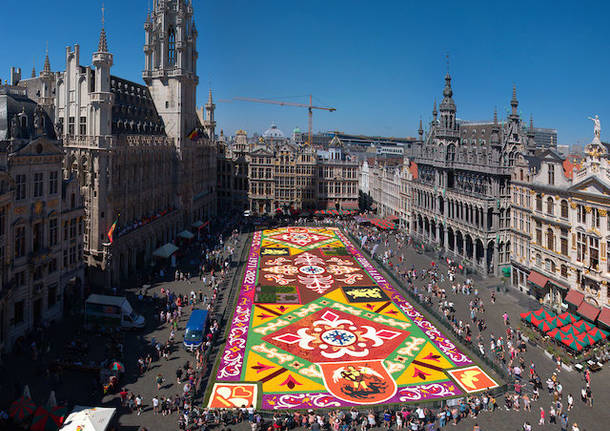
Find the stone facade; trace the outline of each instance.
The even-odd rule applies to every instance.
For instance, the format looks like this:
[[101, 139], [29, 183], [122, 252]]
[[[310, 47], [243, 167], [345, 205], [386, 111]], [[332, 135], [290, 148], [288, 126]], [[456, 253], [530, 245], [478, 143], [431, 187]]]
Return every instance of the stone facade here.
[[248, 160], [247, 156], [248, 150], [247, 135], [242, 129], [236, 133], [234, 145], [229, 146], [222, 131], [218, 139], [217, 166], [218, 190], [217, 188], [218, 211], [235, 211], [242, 212], [251, 208], [248, 199], [249, 184], [248, 173]]
[[439, 112], [434, 105], [432, 122], [425, 137], [420, 123], [420, 140], [413, 145], [410, 157], [417, 165], [417, 178], [412, 181], [411, 189], [413, 220], [411, 232], [415, 237], [435, 245], [448, 255], [486, 275], [499, 275], [501, 267], [510, 265], [510, 177], [516, 158], [529, 145], [534, 145], [532, 134], [525, 131], [517, 111], [518, 103], [514, 89], [511, 103], [512, 112], [501, 126], [494, 113], [494, 122], [472, 126], [458, 122], [456, 116], [456, 106], [452, 97], [451, 78], [448, 73]]
[[11, 349], [16, 339], [36, 327], [60, 319], [65, 311], [81, 298], [84, 275], [83, 255], [84, 207], [76, 177], [66, 172], [62, 174], [65, 156], [64, 150], [55, 135], [51, 119], [42, 106], [27, 98], [27, 89], [15, 86], [0, 86], [0, 269], [0, 351]]
[[238, 131], [232, 143], [226, 143], [223, 135], [219, 140], [218, 166], [219, 206], [242, 210], [246, 209], [257, 215], [293, 214], [303, 210], [307, 211], [330, 208], [353, 209], [358, 208], [358, 162], [344, 153], [340, 140], [333, 140], [325, 150], [314, 150], [311, 146], [292, 142], [273, 124], [258, 140], [249, 140], [243, 129]]
[[412, 213], [411, 184], [417, 176], [417, 165], [409, 159], [405, 158], [387, 158], [364, 160], [360, 168], [360, 181], [359, 185], [363, 209], [374, 209], [380, 218], [396, 218], [400, 229], [410, 231], [412, 220]]
[[343, 143], [338, 137], [334, 137], [331, 141], [327, 150], [318, 150], [317, 167], [318, 171], [317, 180], [318, 187], [317, 194], [317, 207], [323, 209], [358, 209], [358, 194], [359, 168], [357, 159], [346, 153]]
[[536, 297], [545, 303], [559, 310], [567, 307], [564, 300], [569, 289], [576, 289], [585, 295], [585, 301], [598, 308], [609, 305], [610, 259], [610, 190], [607, 186], [610, 181], [610, 165], [608, 159], [608, 146], [596, 136], [586, 148], [584, 158], [580, 164], [575, 164], [572, 158], [565, 158], [553, 150], [542, 151], [532, 155], [525, 155], [518, 160], [512, 175], [512, 250], [511, 257], [513, 286]]
[[[78, 180], [85, 200], [86, 213], [85, 234], [85, 258], [90, 270], [90, 280], [95, 283], [109, 285], [144, 267], [151, 259], [155, 249], [175, 239], [178, 232], [208, 220], [216, 214], [216, 148], [214, 140], [214, 106], [211, 93], [205, 106], [206, 118], [200, 121], [196, 108], [197, 67], [197, 31], [193, 18], [192, 4], [183, 0], [157, 1], [145, 21], [145, 65], [143, 76], [146, 86], [111, 75], [114, 58], [108, 48], [106, 32], [102, 29], [97, 51], [92, 55], [92, 66], [81, 66], [79, 45], [66, 49], [66, 66], [64, 71], [53, 74], [48, 67], [40, 77], [20, 82], [32, 93], [40, 94], [40, 102], [50, 113], [67, 154], [65, 170], [73, 173]], [[112, 244], [107, 235], [115, 220], [117, 224]]]

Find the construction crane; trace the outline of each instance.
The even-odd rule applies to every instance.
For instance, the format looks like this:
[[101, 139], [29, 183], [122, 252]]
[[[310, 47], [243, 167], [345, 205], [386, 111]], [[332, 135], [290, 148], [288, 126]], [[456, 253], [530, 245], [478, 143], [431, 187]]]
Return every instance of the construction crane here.
[[236, 100], [257, 103], [262, 103], [278, 105], [283, 106], [289, 106], [307, 108], [308, 110], [308, 141], [309, 145], [312, 145], [313, 111], [314, 109], [325, 110], [331, 112], [336, 111], [336, 108], [330, 107], [324, 107], [314, 106], [312, 103], [312, 94], [309, 97], [309, 104], [304, 104], [288, 102], [263, 99], [240, 97], [236, 97], [232, 100]]

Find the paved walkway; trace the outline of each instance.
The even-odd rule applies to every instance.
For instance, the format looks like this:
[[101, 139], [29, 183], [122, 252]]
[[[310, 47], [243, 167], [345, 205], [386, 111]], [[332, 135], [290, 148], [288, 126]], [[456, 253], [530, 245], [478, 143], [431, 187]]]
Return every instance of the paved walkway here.
[[[142, 395], [146, 408], [141, 416], [121, 410], [121, 429], [136, 431], [141, 424], [150, 431], [177, 430], [177, 415], [165, 417], [152, 415], [151, 398], [156, 394], [175, 395], [181, 389], [176, 385], [175, 370], [189, 360], [193, 360], [191, 355], [180, 348], [183, 327], [188, 314], [181, 320], [177, 337], [178, 347], [172, 354], [169, 361], [160, 360], [153, 364], [154, 368], [142, 376], [137, 375], [137, 358], [150, 348], [151, 338], [163, 341], [167, 339], [169, 331], [165, 325], [159, 325], [149, 299], [139, 302], [131, 295], [131, 300], [136, 310], [147, 317], [147, 326], [144, 331], [127, 334], [125, 344], [125, 364], [127, 371], [123, 384], [128, 390]], [[92, 375], [79, 372], [65, 372], [58, 383], [53, 375], [45, 375], [45, 361], [62, 351], [65, 342], [71, 339], [79, 325], [77, 319], [63, 321], [49, 330], [49, 352], [34, 362], [29, 352], [18, 355], [9, 355], [0, 374], [0, 401], [12, 398], [23, 384], [29, 384], [34, 400], [44, 405], [52, 387], [56, 390], [58, 400], [65, 400], [71, 403], [98, 405], [119, 406], [117, 394], [100, 399], [100, 391]], [[570, 423], [578, 422], [581, 431], [591, 431], [604, 430], [610, 421], [610, 411], [607, 407], [610, 400], [610, 372], [606, 366], [603, 371], [592, 375], [594, 405], [592, 409], [581, 403], [579, 394], [584, 382], [581, 373], [561, 371], [559, 377], [564, 389], [564, 398], [569, 393], [573, 394], [576, 406], [569, 414]], [[485, 332], [485, 347], [489, 346], [489, 332], [497, 337], [506, 333], [501, 315], [505, 312], [509, 313], [512, 324], [517, 325], [519, 313], [537, 306], [535, 302], [513, 290], [506, 294], [496, 293], [497, 300], [495, 304], [490, 303], [491, 286], [497, 284], [497, 280], [486, 280], [474, 279], [484, 303], [488, 328]], [[505, 411], [503, 400], [498, 400], [500, 409], [493, 413], [484, 413], [475, 419], [466, 419], [451, 429], [471, 431], [476, 421], [483, 430], [517, 430], [527, 420], [532, 424], [534, 430], [561, 429], [558, 425], [537, 426], [540, 405], [548, 412], [552, 397], [545, 391], [541, 391], [541, 401], [533, 404], [531, 412]], [[433, 257], [415, 253], [413, 249], [390, 241], [388, 247], [394, 250], [394, 264], [400, 255], [404, 254], [404, 265], [418, 269], [429, 267]], [[528, 365], [533, 360], [543, 381], [555, 370], [555, 364], [544, 355], [540, 348], [529, 346], [525, 358]], [[149, 295], [159, 294], [161, 287], [169, 288], [177, 293], [187, 294], [194, 288], [196, 292], [201, 284], [197, 279], [190, 284], [185, 281], [169, 281], [155, 284], [149, 291]], [[468, 322], [468, 303], [471, 298], [460, 294], [452, 295], [449, 282], [445, 281], [441, 286], [447, 291], [448, 299], [455, 304], [457, 318]], [[98, 355], [104, 353], [104, 339], [92, 339], [92, 348]], [[161, 372], [166, 379], [164, 387], [157, 392], [154, 382], [154, 376]], [[246, 422], [231, 427], [242, 431], [251, 429]], [[385, 251], [385, 245], [381, 244], [376, 251], [378, 255]], [[478, 331], [472, 324], [474, 340]], [[220, 300], [226, 302], [227, 295], [223, 294]], [[458, 281], [462, 281], [463, 277], [458, 276]], [[235, 248], [238, 257], [239, 247]], [[241, 269], [234, 266], [233, 271]]]
[[[570, 425], [576, 421], [582, 430], [593, 431], [606, 429], [605, 424], [610, 423], [610, 410], [606, 408], [610, 401], [610, 371], [607, 364], [602, 371], [592, 374], [593, 410], [580, 401], [580, 391], [585, 382], [582, 374], [563, 370], [557, 374], [563, 387], [564, 400], [570, 392], [573, 396], [575, 408], [569, 412]], [[525, 311], [539, 308], [539, 304], [534, 300], [509, 287], [507, 294], [497, 292], [495, 287], [503, 283], [498, 279], [483, 279], [474, 276], [474, 284], [478, 289], [478, 295], [483, 301], [486, 313], [482, 317], [487, 321], [487, 328], [483, 333], [485, 349], [489, 350], [489, 336], [492, 332], [496, 339], [500, 336], [506, 337], [506, 329], [502, 316], [506, 312], [509, 316], [513, 330], [520, 324], [519, 314]], [[559, 425], [538, 426], [539, 414], [539, 407], [543, 407], [548, 416], [552, 398], [545, 389], [541, 393], [540, 401], [532, 404], [531, 412], [515, 411], [505, 412], [503, 400], [498, 400], [501, 409], [493, 414], [484, 414], [476, 420], [483, 430], [517, 430], [526, 420], [537, 429], [560, 429]], [[393, 252], [392, 263], [401, 267], [401, 272], [412, 267], [418, 270], [429, 268], [432, 261], [439, 265], [438, 259], [429, 255], [416, 253], [413, 247], [407, 246], [405, 242], [398, 243], [390, 233], [387, 248], [384, 240], [377, 241], [376, 255], [381, 256], [390, 248]], [[480, 332], [469, 318], [469, 303], [473, 295], [452, 294], [451, 284], [446, 276], [447, 266], [440, 262], [440, 268], [445, 274], [445, 281], [440, 283], [440, 287], [445, 289], [449, 301], [454, 303], [456, 311], [456, 319], [468, 322], [473, 330], [473, 341]], [[529, 345], [524, 357], [527, 368], [533, 360], [537, 371], [544, 383], [556, 369], [555, 363], [543, 353], [542, 348]], [[468, 418], [462, 425], [458, 424], [455, 429], [471, 430], [476, 421]], [[414, 284], [421, 289], [428, 283], [420, 281]], [[457, 282], [463, 283], [465, 277], [458, 275]], [[492, 291], [496, 297], [495, 305], [491, 303]], [[403, 263], [398, 260], [402, 254], [404, 258]], [[530, 372], [524, 369], [524, 376]], [[372, 243], [367, 241], [371, 248]]]

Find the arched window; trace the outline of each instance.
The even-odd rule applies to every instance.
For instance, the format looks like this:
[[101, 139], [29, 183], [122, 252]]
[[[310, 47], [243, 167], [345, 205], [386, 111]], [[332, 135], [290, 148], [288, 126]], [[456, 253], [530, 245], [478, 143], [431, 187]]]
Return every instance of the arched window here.
[[170, 27], [168, 35], [168, 65], [173, 66], [176, 64], [176, 42], [175, 29], [172, 27]]
[[447, 161], [454, 161], [455, 157], [455, 146], [452, 144], [447, 147], [447, 153], [446, 155]]
[[535, 257], [535, 262], [536, 266], [540, 267], [542, 263], [541, 259], [541, 255], [540, 254], [536, 254]]
[[508, 167], [509, 166], [514, 166], [516, 156], [516, 152], [514, 151], [512, 151], [509, 155]]
[[563, 199], [560, 204], [561, 208], [561, 217], [567, 219], [568, 217], [569, 212], [568, 208], [568, 204], [567, 200]]
[[554, 251], [554, 233], [552, 229], [550, 228], [548, 228], [547, 233], [547, 248], [552, 251]]
[[554, 201], [552, 197], [548, 197], [547, 200], [547, 214], [550, 215], [554, 215]]
[[539, 194], [537, 194], [536, 197], [536, 210], [542, 212], [542, 196]]
[[568, 269], [566, 265], [562, 264], [560, 268], [561, 274], [561, 275], [563, 278], [567, 278], [568, 276]]

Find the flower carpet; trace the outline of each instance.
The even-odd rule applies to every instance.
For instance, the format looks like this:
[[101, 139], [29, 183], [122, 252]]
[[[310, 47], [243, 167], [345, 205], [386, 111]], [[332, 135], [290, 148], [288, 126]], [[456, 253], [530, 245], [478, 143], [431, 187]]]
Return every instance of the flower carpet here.
[[219, 408], [250, 406], [266, 410], [323, 408], [402, 403], [454, 397], [495, 387], [499, 384], [461, 351], [406, 300], [396, 290], [362, 255], [337, 228], [286, 227], [256, 232], [253, 238], [242, 284], [225, 347], [221, 353], [208, 407]]

